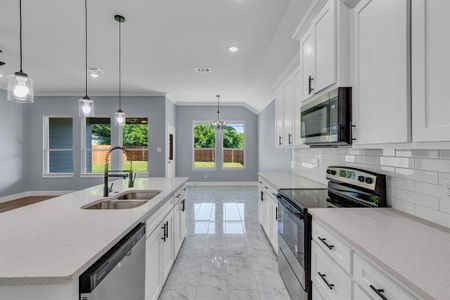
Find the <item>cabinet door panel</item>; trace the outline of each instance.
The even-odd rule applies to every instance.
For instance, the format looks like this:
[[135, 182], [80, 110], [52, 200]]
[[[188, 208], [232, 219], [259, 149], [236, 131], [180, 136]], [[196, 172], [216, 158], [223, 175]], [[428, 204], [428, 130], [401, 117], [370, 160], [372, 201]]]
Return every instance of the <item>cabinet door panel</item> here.
[[356, 140], [356, 144], [389, 143], [409, 142], [410, 99], [409, 94], [409, 51], [410, 47], [409, 40], [409, 0], [361, 0], [354, 10], [355, 57], [354, 108], [354, 117]]
[[156, 300], [161, 290], [162, 282], [161, 273], [162, 275], [161, 258], [162, 241], [161, 239], [162, 235], [162, 231], [159, 225], [149, 237], [147, 237], [146, 244], [146, 262], [145, 285], [145, 300]]
[[182, 205], [180, 215], [180, 219], [181, 237], [181, 243], [180, 241], [181, 245], [187, 233], [186, 214], [187, 208], [186, 198], [183, 198], [181, 205]]
[[173, 227], [174, 253], [174, 257], [176, 256], [181, 245], [181, 200], [173, 209]]
[[294, 131], [294, 115], [293, 117], [294, 111], [294, 82], [292, 77], [286, 83], [283, 88], [284, 100], [284, 141], [286, 146], [293, 145]]
[[174, 257], [173, 246], [174, 248], [173, 223], [173, 212], [172, 210], [164, 220], [162, 224], [166, 224], [167, 227], [166, 232], [166, 240], [162, 244], [162, 277], [164, 283], [171, 269], [173, 263]]
[[314, 80], [311, 81], [311, 85], [309, 82], [311, 77], [313, 79], [315, 75], [314, 72], [314, 68], [315, 64], [314, 59], [314, 40], [313, 27], [308, 32], [307, 31], [300, 41], [300, 63], [302, 83], [302, 99], [304, 100], [311, 96], [313, 93], [314, 84]]
[[412, 109], [413, 113], [413, 140], [419, 142], [450, 141], [450, 102], [447, 87], [450, 80], [450, 59], [448, 55], [450, 52], [450, 39], [447, 38], [450, 25], [450, 1], [442, 0], [414, 0], [412, 3], [412, 31], [414, 34], [412, 37], [412, 93], [413, 105]]
[[336, 82], [336, 27], [334, 5], [334, 0], [329, 0], [313, 21], [315, 45], [314, 49], [315, 51], [315, 56], [314, 60], [315, 64], [314, 91], [316, 93], [331, 85]]
[[277, 94], [275, 101], [275, 121], [276, 125], [275, 136], [275, 148], [279, 148], [283, 147], [285, 141], [283, 140], [284, 134], [284, 93], [282, 88]]

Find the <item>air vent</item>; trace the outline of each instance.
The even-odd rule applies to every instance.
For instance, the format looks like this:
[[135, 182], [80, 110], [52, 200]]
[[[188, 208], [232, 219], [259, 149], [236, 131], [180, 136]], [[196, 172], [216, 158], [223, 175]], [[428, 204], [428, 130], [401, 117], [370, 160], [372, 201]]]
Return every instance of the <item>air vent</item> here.
[[197, 67], [196, 69], [195, 67], [195, 72], [198, 73], [211, 73], [211, 68], [209, 67]]
[[97, 67], [88, 67], [88, 72], [91, 74], [101, 75], [105, 73], [104, 71]]

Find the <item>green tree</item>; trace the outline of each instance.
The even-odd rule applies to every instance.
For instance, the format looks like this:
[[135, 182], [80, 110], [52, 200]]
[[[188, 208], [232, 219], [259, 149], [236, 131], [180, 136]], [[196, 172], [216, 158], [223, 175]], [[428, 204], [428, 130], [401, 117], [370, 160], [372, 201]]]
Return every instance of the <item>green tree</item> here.
[[215, 146], [215, 129], [211, 126], [208, 124], [199, 124], [194, 127], [194, 147], [197, 148], [214, 148]]
[[110, 125], [98, 124], [93, 124], [92, 127], [92, 136], [95, 137], [95, 138], [99, 145], [111, 145], [111, 127]]
[[123, 127], [123, 144], [125, 147], [134, 146], [148, 146], [148, 125], [146, 124], [125, 124]]
[[237, 148], [242, 149], [244, 145], [244, 134], [237, 131], [235, 127], [231, 126], [225, 126], [223, 130], [223, 142], [224, 148]]

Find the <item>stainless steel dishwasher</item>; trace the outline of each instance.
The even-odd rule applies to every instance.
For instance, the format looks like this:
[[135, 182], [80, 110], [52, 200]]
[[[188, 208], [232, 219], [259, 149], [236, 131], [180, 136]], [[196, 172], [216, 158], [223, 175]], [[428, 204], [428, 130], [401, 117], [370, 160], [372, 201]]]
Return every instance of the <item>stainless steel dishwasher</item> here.
[[79, 291], [81, 300], [143, 300], [145, 296], [145, 224], [139, 224], [112, 248], [79, 277]]

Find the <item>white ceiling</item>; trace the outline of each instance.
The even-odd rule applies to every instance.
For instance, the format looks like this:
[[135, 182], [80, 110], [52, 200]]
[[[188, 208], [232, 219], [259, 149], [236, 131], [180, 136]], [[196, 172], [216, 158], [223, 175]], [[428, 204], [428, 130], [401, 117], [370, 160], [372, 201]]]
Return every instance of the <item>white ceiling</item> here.
[[[90, 95], [117, 95], [117, 24], [112, 17], [119, 12], [128, 19], [123, 25], [123, 89], [125, 95], [156, 95], [167, 94], [174, 103], [215, 103], [215, 94], [220, 93], [223, 101], [231, 103], [243, 103], [258, 111], [264, 107], [270, 99], [272, 86], [297, 51], [297, 43], [289, 37], [302, 18], [311, 0], [88, 0], [89, 12], [89, 66], [99, 67], [106, 72], [100, 79], [89, 79]], [[83, 0], [23, 0], [24, 32], [24, 71], [35, 80], [35, 95], [83, 95], [84, 70], [83, 65], [84, 29]], [[8, 64], [0, 68], [0, 87], [6, 88], [6, 75], [18, 71], [18, 0], [1, 1], [0, 8], [0, 59]], [[203, 66], [212, 67], [212, 74], [198, 74], [192, 69]], [[238, 53], [229, 53], [227, 49], [230, 45], [237, 45], [240, 49]]]

